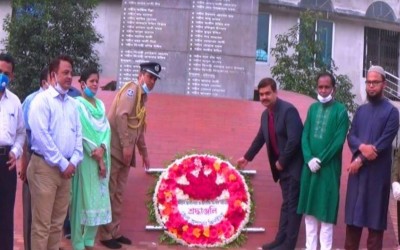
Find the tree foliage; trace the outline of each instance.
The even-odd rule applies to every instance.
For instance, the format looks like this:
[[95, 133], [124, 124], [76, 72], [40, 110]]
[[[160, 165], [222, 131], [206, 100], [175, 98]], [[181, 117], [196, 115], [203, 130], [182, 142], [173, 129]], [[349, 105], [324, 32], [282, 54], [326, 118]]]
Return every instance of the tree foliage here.
[[317, 96], [316, 89], [316, 78], [319, 73], [326, 72], [332, 73], [336, 79], [336, 90], [335, 99], [347, 106], [349, 113], [354, 113], [358, 105], [354, 101], [355, 96], [351, 91], [353, 85], [347, 75], [337, 74], [338, 68], [332, 59], [328, 62], [322, 58], [323, 43], [315, 38], [319, 35], [315, 28], [316, 22], [320, 16], [318, 13], [307, 11], [300, 14], [300, 22], [291, 28], [285, 33], [276, 35], [277, 42], [275, 47], [271, 49], [271, 55], [275, 58], [276, 64], [272, 67], [271, 72], [274, 78], [279, 82], [282, 89], [288, 90], [304, 94], [314, 98]]
[[96, 32], [93, 25], [96, 15], [94, 11], [99, 1], [97, 0], [59, 0], [55, 1], [45, 0], [12, 0], [12, 15], [7, 15], [4, 21], [3, 30], [9, 33], [8, 38], [2, 41], [5, 45], [5, 50], [16, 59], [15, 78], [11, 88], [22, 100], [30, 93], [38, 88], [40, 71], [47, 66], [51, 59], [61, 54], [65, 54], [69, 55], [73, 58], [75, 74], [78, 74], [84, 67], [89, 65], [100, 69], [99, 60], [97, 53], [94, 49], [94, 45], [102, 41], [101, 35]]

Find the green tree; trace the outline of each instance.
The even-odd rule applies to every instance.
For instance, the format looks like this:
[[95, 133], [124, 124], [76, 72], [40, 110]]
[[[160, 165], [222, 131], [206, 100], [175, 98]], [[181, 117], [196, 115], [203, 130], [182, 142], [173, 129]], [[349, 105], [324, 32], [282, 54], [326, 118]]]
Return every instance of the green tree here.
[[61, 54], [66, 54], [71, 56], [74, 61], [74, 70], [78, 75], [84, 67], [89, 65], [100, 69], [99, 60], [97, 53], [94, 49], [94, 44], [102, 42], [102, 37], [94, 29], [93, 22], [96, 17], [94, 11], [99, 1], [97, 0], [59, 0], [55, 1], [45, 0], [12, 0], [12, 14], [7, 16], [4, 20], [3, 30], [9, 33], [8, 38], [2, 41], [5, 45], [5, 50], [13, 56], [16, 60], [15, 79], [11, 87], [14, 92], [23, 100], [27, 95], [37, 89], [39, 85], [39, 75], [41, 70], [48, 65], [51, 59]]
[[304, 94], [314, 98], [317, 96], [316, 89], [316, 78], [319, 73], [324, 72], [330, 72], [336, 77], [336, 92], [335, 99], [344, 104], [350, 113], [354, 113], [358, 105], [354, 101], [355, 95], [351, 93], [352, 85], [351, 81], [347, 75], [337, 74], [338, 68], [332, 59], [328, 62], [323, 60], [322, 53], [323, 49], [323, 45], [321, 41], [314, 39], [319, 36], [314, 26], [321, 14], [309, 11], [305, 11], [300, 14], [300, 22], [291, 28], [285, 33], [276, 36], [277, 42], [275, 47], [271, 49], [271, 55], [275, 58], [276, 64], [272, 67], [271, 72], [274, 78], [279, 82], [282, 89], [288, 90]]

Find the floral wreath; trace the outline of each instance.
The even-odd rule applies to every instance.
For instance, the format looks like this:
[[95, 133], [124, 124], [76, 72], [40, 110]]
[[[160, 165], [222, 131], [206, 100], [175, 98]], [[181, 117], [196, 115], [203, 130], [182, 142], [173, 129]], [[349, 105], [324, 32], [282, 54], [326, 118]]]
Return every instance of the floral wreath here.
[[154, 212], [157, 222], [166, 228], [165, 233], [178, 243], [192, 247], [219, 247], [224, 246], [236, 240], [249, 220], [252, 204], [249, 189], [243, 176], [228, 162], [216, 156], [205, 154], [191, 154], [178, 159], [171, 163], [159, 178], [154, 191], [153, 200]]

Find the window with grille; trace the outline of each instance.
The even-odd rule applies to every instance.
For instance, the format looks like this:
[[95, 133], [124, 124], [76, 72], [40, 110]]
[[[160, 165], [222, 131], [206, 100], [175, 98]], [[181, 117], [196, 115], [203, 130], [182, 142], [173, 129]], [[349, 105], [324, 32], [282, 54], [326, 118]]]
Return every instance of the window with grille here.
[[399, 55], [400, 33], [395, 31], [366, 27], [365, 26], [364, 35], [364, 45], [363, 68], [363, 77], [366, 77], [366, 73], [368, 69], [371, 65], [379, 65], [383, 67], [388, 74], [386, 76], [387, 87], [385, 90], [385, 95], [389, 98], [398, 100], [399, 93], [398, 88], [399, 84], [398, 80], [399, 74]]
[[386, 71], [398, 76], [399, 47], [400, 39], [400, 34], [399, 32], [375, 28], [365, 27], [364, 34], [364, 56], [363, 60], [364, 64], [363, 76], [365, 77], [365, 73], [371, 65], [379, 65], [383, 67]]

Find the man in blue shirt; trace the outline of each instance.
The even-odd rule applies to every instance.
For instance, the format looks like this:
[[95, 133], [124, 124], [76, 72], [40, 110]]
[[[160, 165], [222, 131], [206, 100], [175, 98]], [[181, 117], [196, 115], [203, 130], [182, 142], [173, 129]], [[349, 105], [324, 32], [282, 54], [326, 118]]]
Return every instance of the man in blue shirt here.
[[37, 94], [32, 102], [28, 118], [31, 131], [32, 153], [27, 172], [27, 176], [32, 197], [32, 216], [31, 249], [58, 249], [61, 239], [61, 229], [67, 212], [70, 196], [71, 177], [75, 174], [75, 169], [83, 158], [82, 137], [81, 126], [75, 101], [67, 94], [72, 82], [72, 72], [73, 62], [69, 56], [59, 56], [50, 63], [49, 68], [50, 77], [52, 84], [48, 90]]

